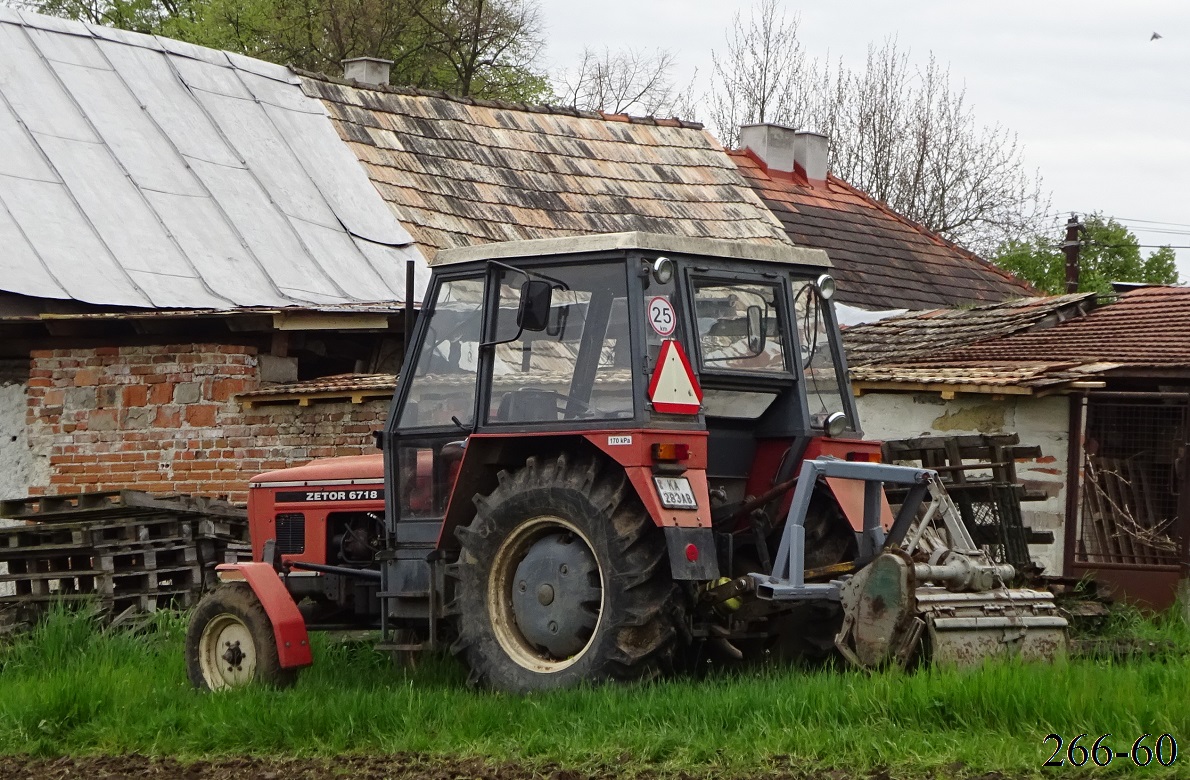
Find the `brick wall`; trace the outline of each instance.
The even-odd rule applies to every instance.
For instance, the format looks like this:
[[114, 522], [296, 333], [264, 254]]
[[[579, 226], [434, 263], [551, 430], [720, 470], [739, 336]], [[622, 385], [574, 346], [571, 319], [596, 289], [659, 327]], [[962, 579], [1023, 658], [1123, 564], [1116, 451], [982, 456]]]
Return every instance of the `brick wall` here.
[[49, 494], [130, 488], [156, 493], [178, 492], [246, 500], [246, 481], [256, 473], [301, 464], [313, 458], [374, 453], [370, 431], [382, 427], [388, 402], [264, 406], [246, 411], [234, 396], [260, 386], [254, 348], [219, 344], [179, 345], [33, 351], [27, 391], [29, 445], [35, 454], [49, 458]]

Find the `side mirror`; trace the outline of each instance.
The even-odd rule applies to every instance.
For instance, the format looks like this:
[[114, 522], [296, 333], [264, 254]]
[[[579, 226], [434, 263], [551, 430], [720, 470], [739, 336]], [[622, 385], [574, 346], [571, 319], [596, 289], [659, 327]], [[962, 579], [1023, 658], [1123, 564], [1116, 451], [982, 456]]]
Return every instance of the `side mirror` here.
[[539, 332], [545, 330], [549, 323], [553, 285], [547, 281], [530, 279], [522, 284], [517, 319], [517, 326], [524, 331]]
[[766, 318], [763, 310], [760, 306], [752, 305], [747, 308], [747, 342], [748, 350], [751, 355], [758, 355], [764, 350], [766, 343]]

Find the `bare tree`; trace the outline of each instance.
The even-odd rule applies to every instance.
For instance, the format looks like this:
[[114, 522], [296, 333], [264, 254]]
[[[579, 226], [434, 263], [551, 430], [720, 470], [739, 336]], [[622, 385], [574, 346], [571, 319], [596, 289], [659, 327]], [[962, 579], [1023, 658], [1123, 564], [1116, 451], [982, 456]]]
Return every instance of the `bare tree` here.
[[726, 36], [725, 53], [715, 55], [716, 74], [708, 100], [711, 120], [720, 138], [729, 146], [737, 145], [739, 124], [768, 121], [822, 132], [830, 138], [830, 167], [836, 175], [926, 227], [976, 251], [987, 253], [1004, 241], [1035, 233], [1049, 205], [1038, 174], [1025, 168], [1017, 135], [1000, 126], [977, 123], [963, 87], [953, 87], [948, 70], [930, 56], [924, 68], [912, 64], [909, 51], [900, 49], [895, 38], [870, 46], [863, 69], [850, 69], [841, 62], [820, 66], [808, 59], [797, 37], [797, 21], [777, 12], [776, 0], [762, 0], [746, 24], [739, 16]]
[[600, 52], [585, 46], [580, 62], [574, 67], [563, 72], [557, 81], [555, 101], [584, 110], [654, 115], [674, 112], [680, 93], [676, 90], [672, 77], [674, 54], [660, 48], [651, 53], [644, 50], [624, 49], [615, 51], [605, 48]]
[[762, 0], [745, 22], [737, 11], [727, 35], [725, 50], [712, 52], [712, 88], [707, 100], [707, 112], [723, 143], [729, 147], [738, 145], [740, 125], [761, 122], [790, 123], [806, 111], [805, 94], [799, 87], [813, 69], [812, 63], [807, 63], [798, 35], [799, 16], [786, 17], [777, 0]]

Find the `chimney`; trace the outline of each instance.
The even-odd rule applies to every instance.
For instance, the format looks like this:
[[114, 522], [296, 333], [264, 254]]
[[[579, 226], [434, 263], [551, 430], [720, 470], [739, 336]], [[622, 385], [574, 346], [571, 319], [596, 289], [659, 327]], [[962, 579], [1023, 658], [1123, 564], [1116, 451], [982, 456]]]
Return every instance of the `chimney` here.
[[810, 131], [799, 131], [794, 134], [793, 149], [795, 167], [812, 183], [823, 182], [827, 179], [829, 138], [825, 135]]
[[750, 151], [760, 159], [770, 172], [792, 174], [794, 170], [795, 154], [795, 139], [797, 132], [792, 128], [775, 124], [766, 123], [743, 125], [740, 130], [740, 142], [742, 147]]
[[344, 60], [342, 64], [345, 78], [364, 84], [388, 86], [390, 77], [390, 68], [394, 61], [372, 57], [358, 57]]
[[824, 135], [809, 131], [801, 131], [785, 126], [770, 123], [745, 125], [741, 127], [740, 142], [742, 147], [749, 150], [763, 162], [770, 173], [781, 173], [793, 175], [795, 171], [805, 176], [811, 184], [825, 181], [827, 174], [828, 138]]

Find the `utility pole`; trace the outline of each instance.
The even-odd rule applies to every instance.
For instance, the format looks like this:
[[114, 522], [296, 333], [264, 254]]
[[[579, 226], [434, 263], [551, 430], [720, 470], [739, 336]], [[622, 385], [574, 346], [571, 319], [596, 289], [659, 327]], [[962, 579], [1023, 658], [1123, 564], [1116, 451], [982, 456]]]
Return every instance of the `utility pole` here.
[[1066, 225], [1066, 233], [1065, 240], [1060, 246], [1066, 257], [1065, 267], [1066, 277], [1066, 293], [1076, 293], [1079, 287], [1080, 265], [1080, 244], [1079, 233], [1084, 229], [1077, 215], [1072, 213]]

